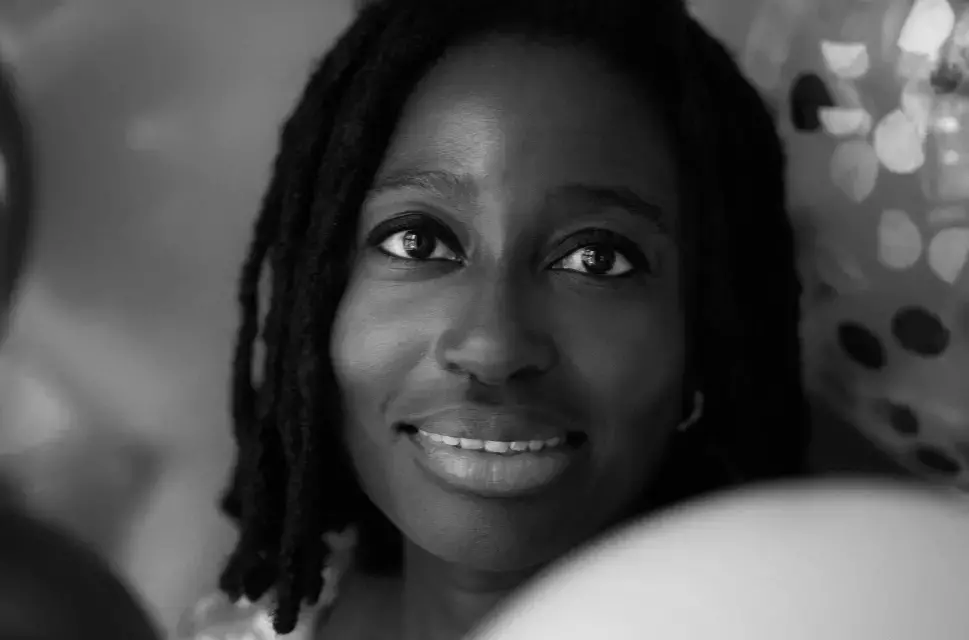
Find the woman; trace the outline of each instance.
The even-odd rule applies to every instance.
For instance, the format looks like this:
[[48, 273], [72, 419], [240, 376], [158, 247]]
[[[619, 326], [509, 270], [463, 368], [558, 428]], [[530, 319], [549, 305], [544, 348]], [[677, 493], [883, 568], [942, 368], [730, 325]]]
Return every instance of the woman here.
[[[784, 213], [783, 158], [769, 114], [727, 54], [675, 1], [387, 0], [368, 4], [314, 73], [287, 124], [241, 280], [242, 321], [235, 362], [233, 410], [240, 456], [225, 507], [238, 522], [242, 536], [222, 576], [221, 589], [245, 608], [271, 594], [275, 633], [288, 634], [336, 575], [322, 570], [336, 559], [328, 534], [352, 527], [358, 537], [352, 565], [316, 615], [317, 637], [461, 638], [499, 602], [547, 564], [629, 516], [733, 484], [804, 473], [807, 419], [799, 372], [798, 297], [791, 230]], [[261, 332], [257, 304], [263, 263], [271, 270], [271, 299]], [[264, 348], [261, 381], [254, 385], [252, 370], [259, 335]], [[197, 623], [211, 636], [215, 613]]]

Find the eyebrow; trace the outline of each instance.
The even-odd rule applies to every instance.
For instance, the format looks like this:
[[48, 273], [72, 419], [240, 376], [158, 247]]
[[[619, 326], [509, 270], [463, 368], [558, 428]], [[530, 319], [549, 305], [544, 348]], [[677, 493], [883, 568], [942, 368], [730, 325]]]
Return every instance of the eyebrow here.
[[648, 200], [629, 187], [621, 186], [607, 186], [573, 183], [554, 188], [549, 197], [569, 197], [584, 200], [608, 208], [622, 209], [634, 215], [645, 219], [659, 229], [663, 233], [670, 232], [664, 209], [657, 204]]
[[471, 176], [457, 174], [449, 171], [439, 170], [401, 170], [378, 178], [367, 194], [368, 199], [390, 191], [401, 189], [414, 189], [424, 191], [439, 199], [449, 199], [472, 200], [476, 197], [478, 191], [477, 186]]
[[[622, 209], [655, 225], [663, 233], [671, 232], [663, 208], [642, 196], [629, 187], [569, 183], [551, 189], [545, 198], [549, 201], [560, 198], [574, 198], [607, 208]], [[403, 170], [378, 178], [366, 197], [371, 198], [387, 192], [400, 189], [414, 189], [423, 191], [438, 199], [468, 201], [474, 200], [479, 190], [472, 177], [443, 170]]]

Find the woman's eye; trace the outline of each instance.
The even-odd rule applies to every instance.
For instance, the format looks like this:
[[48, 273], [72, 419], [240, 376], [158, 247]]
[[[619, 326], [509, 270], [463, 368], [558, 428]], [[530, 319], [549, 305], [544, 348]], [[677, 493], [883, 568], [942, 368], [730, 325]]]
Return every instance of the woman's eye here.
[[431, 230], [417, 229], [408, 229], [393, 233], [384, 239], [378, 246], [380, 250], [394, 258], [413, 261], [458, 261], [459, 257], [438, 237]]
[[597, 277], [617, 277], [629, 274], [636, 268], [623, 254], [612, 247], [602, 244], [591, 244], [577, 249], [558, 261], [552, 267], [556, 269], [571, 271]]

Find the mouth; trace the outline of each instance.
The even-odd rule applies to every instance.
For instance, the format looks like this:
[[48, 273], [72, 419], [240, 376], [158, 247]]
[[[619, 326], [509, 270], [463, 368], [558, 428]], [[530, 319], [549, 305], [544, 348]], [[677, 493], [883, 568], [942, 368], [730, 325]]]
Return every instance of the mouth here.
[[581, 447], [587, 440], [587, 434], [573, 430], [562, 435], [557, 435], [550, 438], [525, 440], [493, 440], [457, 437], [435, 433], [419, 428], [413, 425], [403, 423], [397, 426], [398, 430], [411, 438], [428, 442], [435, 445], [442, 445], [467, 451], [482, 451], [490, 454], [505, 455], [513, 455], [525, 453], [535, 453], [564, 447], [571, 448]]
[[415, 461], [422, 470], [451, 488], [488, 498], [521, 497], [542, 492], [556, 485], [585, 453], [587, 441], [586, 433], [568, 432], [564, 435], [538, 440], [490, 440], [454, 437], [433, 433], [409, 424], [401, 424], [398, 429], [414, 445]]

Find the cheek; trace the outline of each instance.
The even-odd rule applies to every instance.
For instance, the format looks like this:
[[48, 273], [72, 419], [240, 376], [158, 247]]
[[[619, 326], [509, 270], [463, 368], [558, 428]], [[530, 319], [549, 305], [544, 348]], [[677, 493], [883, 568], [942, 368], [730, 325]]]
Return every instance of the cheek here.
[[387, 420], [385, 408], [395, 394], [407, 388], [408, 379], [426, 358], [434, 325], [434, 318], [427, 317], [426, 306], [416, 304], [414, 296], [405, 296], [402, 287], [380, 287], [371, 282], [352, 282], [338, 308], [330, 341], [332, 362], [341, 397], [344, 417], [344, 438], [355, 470], [364, 491], [385, 514], [395, 521], [393, 493], [394, 479], [401, 471], [393, 466], [399, 463], [391, 454], [397, 434]]
[[681, 415], [682, 387], [685, 368], [684, 328], [682, 315], [675, 304], [651, 303], [624, 305], [623, 309], [588, 307], [563, 316], [569, 318], [567, 330], [563, 330], [563, 352], [568, 353], [576, 392], [583, 398], [590, 426], [595, 435], [597, 456], [602, 465], [632, 477], [631, 466], [645, 472], [662, 453], [664, 445]]
[[407, 376], [428, 355], [434, 323], [427, 306], [418, 304], [415, 297], [405, 295], [402, 287], [378, 287], [370, 283], [351, 283], [339, 307], [330, 342], [331, 352], [336, 377], [348, 412], [353, 413], [365, 407], [375, 412], [383, 407], [394, 392], [400, 390]]
[[613, 416], [621, 422], [649, 409], [657, 400], [665, 397], [670, 390], [679, 386], [683, 379], [685, 353], [682, 315], [674, 304], [660, 303], [625, 304], [622, 308], [587, 306], [563, 315], [562, 347], [588, 395], [588, 403], [601, 414]]

